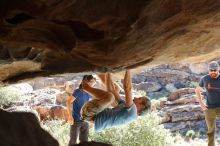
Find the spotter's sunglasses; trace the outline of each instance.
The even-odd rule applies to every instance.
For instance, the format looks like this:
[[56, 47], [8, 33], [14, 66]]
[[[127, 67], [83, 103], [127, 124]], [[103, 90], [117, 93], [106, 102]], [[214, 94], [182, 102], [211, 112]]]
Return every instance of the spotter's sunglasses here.
[[218, 70], [210, 70], [210, 72], [216, 72]]

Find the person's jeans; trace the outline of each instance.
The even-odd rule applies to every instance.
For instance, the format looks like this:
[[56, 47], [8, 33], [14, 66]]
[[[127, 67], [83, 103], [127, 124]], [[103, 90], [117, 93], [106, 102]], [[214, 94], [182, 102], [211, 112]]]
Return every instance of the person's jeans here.
[[208, 134], [208, 146], [215, 146], [215, 137], [216, 123], [216, 119], [220, 117], [220, 108], [212, 108], [205, 111], [205, 118], [208, 129], [207, 136]]
[[84, 142], [88, 141], [89, 127], [89, 126], [88, 122], [82, 121], [74, 121], [74, 123], [75, 124], [71, 125], [70, 133], [70, 137], [69, 146], [74, 145], [72, 144], [76, 144], [78, 136], [79, 136], [79, 140], [80, 142]]

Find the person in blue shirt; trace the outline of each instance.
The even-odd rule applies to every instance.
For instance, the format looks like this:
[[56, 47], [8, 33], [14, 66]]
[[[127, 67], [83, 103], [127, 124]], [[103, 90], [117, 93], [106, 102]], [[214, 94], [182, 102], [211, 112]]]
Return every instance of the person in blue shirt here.
[[[78, 136], [80, 141], [80, 142], [84, 142], [88, 141], [89, 126], [88, 122], [81, 120], [81, 118], [80, 111], [83, 105], [91, 99], [93, 98], [91, 95], [86, 92], [82, 90], [82, 83], [81, 83], [78, 89], [75, 90], [68, 100], [66, 104], [67, 105], [68, 121], [71, 125], [70, 133], [70, 137], [69, 146], [76, 144]], [[88, 86], [93, 87], [95, 84], [95, 78], [91, 75], [85, 75], [82, 80], [82, 81], [87, 83]], [[72, 113], [71, 110], [71, 104], [72, 106]]]
[[[109, 73], [105, 75], [99, 75], [100, 78], [106, 86], [106, 90], [105, 90], [94, 88], [90, 86], [85, 82], [82, 83], [82, 89], [87, 92], [91, 94], [94, 98], [88, 102], [82, 107], [81, 112], [82, 119], [93, 123], [96, 131], [99, 132], [107, 128], [118, 126], [129, 123], [137, 119], [138, 115], [140, 115], [144, 113], [144, 111], [148, 111], [151, 107], [151, 103], [149, 99], [145, 97], [136, 98], [132, 99], [132, 86], [130, 70], [126, 70], [124, 79], [123, 84], [125, 95], [125, 100], [122, 100], [115, 84], [112, 80], [111, 78], [111, 74]], [[109, 108], [115, 100], [118, 104], [114, 107], [113, 108]]]

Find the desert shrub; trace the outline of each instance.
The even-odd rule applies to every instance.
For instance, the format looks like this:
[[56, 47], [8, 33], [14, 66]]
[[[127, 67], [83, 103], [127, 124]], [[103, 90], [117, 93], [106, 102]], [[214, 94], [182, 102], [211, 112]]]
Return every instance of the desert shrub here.
[[157, 100], [161, 101], [167, 101], [167, 97], [162, 97]]
[[179, 134], [178, 134], [174, 136], [173, 134], [174, 140], [174, 142], [177, 143], [183, 143], [184, 141], [183, 137]]
[[198, 132], [200, 137], [201, 135], [202, 137], [206, 135], [206, 130], [204, 128], [200, 128]]
[[138, 96], [139, 97], [146, 96], [146, 92], [143, 90], [136, 90], [136, 92]]
[[182, 130], [178, 132], [180, 133], [179, 134], [183, 137], [185, 137], [187, 132], [186, 130]]
[[195, 131], [193, 130], [189, 130], [188, 132], [187, 130], [186, 137], [192, 138], [195, 138]]
[[162, 97], [158, 99], [152, 99], [151, 101], [152, 107], [154, 107], [159, 110], [164, 107], [162, 106], [161, 102], [166, 102], [167, 101], [167, 97]]
[[155, 107], [157, 108], [155, 109], [160, 109], [160, 100], [152, 99], [151, 102], [152, 106]]
[[217, 146], [219, 146], [220, 144], [220, 137], [218, 137], [216, 138], [217, 144]]
[[42, 127], [43, 128], [47, 131], [56, 139], [57, 139], [60, 145], [61, 146], [67, 146], [69, 141], [69, 135], [70, 129], [70, 125], [61, 120], [53, 120], [51, 121], [46, 121], [43, 123], [41, 123]]
[[21, 97], [21, 93], [17, 90], [13, 88], [7, 87], [3, 87], [1, 88], [0, 89], [0, 106], [9, 106], [11, 104], [18, 102]]
[[198, 82], [191, 82], [189, 86], [190, 88], [194, 88], [198, 86]]
[[96, 141], [108, 143], [114, 144], [112, 145], [116, 146], [168, 146], [172, 145], [173, 140], [168, 130], [164, 129], [164, 127], [158, 124], [159, 120], [158, 116], [154, 113], [150, 113], [152, 114], [148, 114], [145, 116], [139, 117], [136, 121], [126, 125], [120, 127], [107, 129], [99, 133], [95, 133], [94, 130], [90, 130], [90, 139]]

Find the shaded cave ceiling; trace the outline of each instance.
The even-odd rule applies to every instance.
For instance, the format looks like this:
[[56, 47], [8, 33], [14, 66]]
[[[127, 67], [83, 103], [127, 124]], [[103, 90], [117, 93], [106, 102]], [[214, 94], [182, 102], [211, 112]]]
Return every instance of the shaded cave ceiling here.
[[220, 55], [219, 47], [220, 43], [220, 0], [138, 0], [71, 0], [0, 0], [0, 81], [3, 83], [10, 81], [39, 76], [44, 76], [65, 73], [78, 73], [91, 71], [96, 72], [117, 72], [127, 68], [134, 68], [145, 65], [150, 66], [165, 63], [181, 62], [188, 63], [206, 62], [219, 57]]

